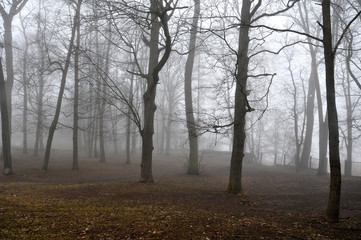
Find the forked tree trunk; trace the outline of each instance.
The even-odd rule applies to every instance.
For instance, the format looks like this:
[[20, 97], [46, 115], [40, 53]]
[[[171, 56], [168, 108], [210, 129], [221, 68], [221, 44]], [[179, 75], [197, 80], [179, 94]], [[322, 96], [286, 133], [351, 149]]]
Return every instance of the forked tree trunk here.
[[189, 54], [186, 62], [185, 73], [184, 87], [185, 91], [185, 99], [186, 119], [186, 123], [188, 131], [189, 148], [190, 146], [188, 169], [187, 173], [191, 175], [199, 175], [198, 156], [198, 139], [197, 128], [196, 123], [194, 117], [193, 105], [192, 96], [192, 77], [196, 46], [196, 42], [198, 25], [198, 21], [200, 13], [200, 0], [194, 0], [195, 7], [194, 8], [194, 12], [192, 26], [190, 31]]
[[4, 29], [4, 36], [3, 34], [4, 40], [5, 56], [6, 74], [7, 80], [4, 79], [4, 87], [6, 88], [7, 96], [6, 94], [7, 99], [7, 103], [8, 109], [7, 107], [8, 115], [9, 133], [10, 143], [11, 141], [12, 117], [12, 92], [14, 81], [14, 73], [13, 50], [13, 44], [12, 27], [12, 23], [13, 19], [22, 9], [26, 4], [29, 0], [21, 0], [17, 1], [11, 1], [13, 2], [8, 1], [9, 7], [7, 10], [5, 4], [0, 4], [0, 14], [2, 17]]
[[[153, 146], [154, 122], [154, 116], [156, 109], [155, 98], [157, 85], [159, 82], [159, 73], [169, 58], [171, 51], [171, 39], [168, 27], [168, 16], [166, 10], [162, 5], [162, 1], [155, 0], [151, 0], [151, 4], [150, 8], [152, 23], [151, 27], [149, 49], [150, 47], [149, 58], [149, 62], [148, 67], [149, 71], [147, 77], [147, 89], [143, 95], [144, 107], [144, 126], [141, 132], [142, 140], [142, 150], [141, 171], [140, 182], [154, 182], [152, 172], [152, 155], [154, 147]], [[159, 56], [159, 42], [160, 28], [162, 27], [165, 37], [165, 41], [164, 54], [160, 60], [158, 60]]]

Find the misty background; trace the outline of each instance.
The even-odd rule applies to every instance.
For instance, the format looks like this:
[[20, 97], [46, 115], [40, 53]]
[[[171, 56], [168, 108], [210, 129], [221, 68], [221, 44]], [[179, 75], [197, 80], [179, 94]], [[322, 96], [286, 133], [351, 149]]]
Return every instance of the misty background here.
[[[249, 77], [247, 86], [249, 103], [254, 111], [247, 113], [246, 128], [246, 161], [272, 165], [276, 164], [294, 166], [297, 157], [307, 164], [302, 168], [318, 169], [320, 154], [320, 136], [326, 115], [325, 71], [321, 44], [302, 35], [278, 32], [266, 28], [254, 27], [251, 32]], [[148, 36], [142, 31], [148, 27], [130, 8], [119, 13], [115, 12], [114, 1], [84, 1], [80, 12], [79, 73], [79, 95], [78, 99], [79, 123], [78, 147], [81, 155], [97, 158], [115, 154], [125, 154], [127, 147], [131, 154], [141, 151], [142, 144], [139, 130], [143, 124], [143, 95], [147, 87], [139, 69], [147, 70], [149, 55], [147, 47]], [[12, 23], [14, 67], [14, 85], [11, 93], [12, 97], [11, 142], [13, 151], [22, 151], [30, 155], [43, 156], [50, 126], [53, 119], [75, 14], [75, 5], [73, 1], [29, 0], [22, 10], [15, 16]], [[241, 4], [236, 1], [210, 1], [201, 1], [201, 9], [193, 69], [192, 93], [194, 115], [198, 132], [199, 155], [214, 151], [232, 152], [232, 127], [234, 102], [236, 58], [235, 53], [238, 42], [238, 28], [236, 24], [240, 16]], [[168, 23], [173, 38], [171, 55], [160, 73], [157, 87], [154, 132], [154, 154], [187, 153], [189, 148], [185, 114], [184, 75], [193, 10], [193, 1], [182, 0]], [[354, 79], [360, 79], [360, 21], [356, 21], [342, 42], [335, 61], [336, 77], [336, 98], [339, 117], [340, 153], [342, 172], [347, 158], [352, 162], [352, 175], [361, 175], [361, 150], [358, 146], [360, 135], [360, 89]], [[320, 6], [313, 1], [302, 1], [296, 7], [275, 17], [262, 18], [257, 24], [282, 29], [294, 28], [320, 37]], [[74, 88], [75, 69], [74, 56], [71, 56], [60, 115], [53, 142], [53, 149], [71, 150], [73, 146]], [[337, 1], [340, 7], [332, 9], [342, 19], [334, 24], [335, 37], [340, 36], [342, 28], [360, 6], [356, 1]], [[282, 8], [282, 4], [275, 3], [262, 6], [265, 11]], [[1, 5], [8, 11], [10, 5], [6, 0]], [[1, 56], [5, 65], [5, 53], [2, 47]], [[0, 32], [3, 37], [5, 30], [1, 26]], [[0, 23], [3, 27], [4, 20], [0, 18]]]

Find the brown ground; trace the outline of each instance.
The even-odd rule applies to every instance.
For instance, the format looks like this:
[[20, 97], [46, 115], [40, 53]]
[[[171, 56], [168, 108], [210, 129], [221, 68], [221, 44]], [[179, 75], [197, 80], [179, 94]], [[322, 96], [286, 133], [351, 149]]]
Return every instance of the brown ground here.
[[250, 164], [245, 164], [243, 183], [247, 194], [243, 196], [227, 194], [225, 190], [228, 182], [229, 156], [224, 154], [207, 154], [202, 161], [202, 174], [198, 176], [185, 176], [185, 157], [181, 154], [154, 157], [154, 170], [155, 184], [138, 184], [139, 170], [139, 156], [135, 157], [131, 165], [123, 165], [124, 159], [110, 158], [106, 164], [98, 163], [96, 159], [81, 158], [79, 171], [71, 171], [71, 154], [58, 150], [54, 150], [48, 172], [41, 172], [41, 159], [18, 154], [14, 158], [14, 170], [16, 174], [12, 176], [0, 176], [0, 239], [361, 239], [361, 177], [343, 179], [343, 187], [340, 223], [327, 223], [324, 218], [328, 195], [328, 177], [317, 177], [311, 170], [297, 175], [291, 167], [269, 167]]

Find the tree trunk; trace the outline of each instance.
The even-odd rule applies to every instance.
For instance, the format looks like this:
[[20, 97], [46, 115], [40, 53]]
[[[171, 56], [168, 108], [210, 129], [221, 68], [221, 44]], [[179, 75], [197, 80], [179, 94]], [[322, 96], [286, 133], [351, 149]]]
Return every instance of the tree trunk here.
[[317, 66], [314, 58], [312, 58], [311, 61], [311, 71], [309, 80], [308, 91], [307, 99], [306, 116], [306, 127], [304, 143], [302, 152], [301, 157], [300, 168], [303, 169], [307, 169], [308, 167], [308, 161], [310, 156], [311, 150], [313, 133], [314, 121], [314, 110], [315, 88], [315, 80], [317, 72]]
[[25, 46], [23, 58], [22, 78], [23, 90], [23, 130], [22, 128], [23, 134], [23, 152], [25, 155], [28, 151], [27, 152], [28, 138], [27, 134], [28, 130], [27, 128], [28, 114], [28, 84], [27, 73], [28, 57], [28, 53], [29, 45], [27, 37], [23, 23], [22, 22], [23, 33], [25, 41]]
[[[151, 0], [151, 4], [150, 9], [152, 22], [150, 36], [150, 41], [149, 45], [150, 49], [149, 54], [149, 59], [147, 81], [147, 89], [143, 95], [144, 107], [144, 127], [141, 132], [142, 140], [142, 149], [141, 172], [140, 182], [154, 182], [152, 172], [152, 153], [154, 148], [153, 145], [154, 123], [154, 116], [156, 109], [155, 98], [157, 85], [159, 82], [159, 73], [169, 58], [171, 51], [171, 39], [168, 27], [168, 19], [167, 10], [162, 6], [162, 2], [157, 0]], [[159, 42], [160, 28], [162, 27], [165, 38], [164, 54], [160, 60], [158, 60], [160, 51], [159, 48]], [[161, 12], [157, 11], [161, 10]]]
[[326, 111], [326, 115], [324, 118], [323, 113], [323, 108], [321, 92], [320, 86], [320, 82], [317, 73], [317, 78], [315, 79], [315, 83], [317, 99], [318, 109], [319, 131], [319, 164], [318, 168], [317, 175], [326, 175], [327, 173], [327, 147], [328, 139], [327, 141], [328, 135], [328, 124], [327, 117], [328, 119], [327, 109]]
[[234, 124], [233, 145], [231, 159], [230, 173], [228, 189], [229, 193], [237, 194], [243, 192], [242, 185], [242, 164], [244, 155], [245, 137], [246, 139], [245, 127], [247, 108], [247, 96], [246, 91], [248, 75], [248, 67], [249, 59], [248, 55], [249, 41], [249, 26], [251, 19], [250, 9], [251, 9], [251, 0], [243, 0], [241, 15], [241, 20], [240, 22], [241, 26], [239, 30], [239, 39], [238, 54], [236, 81], [235, 103]]
[[192, 77], [194, 61], [195, 57], [196, 45], [197, 32], [198, 26], [198, 21], [200, 13], [200, 0], [194, 0], [195, 7], [194, 8], [194, 12], [192, 26], [190, 31], [189, 54], [186, 62], [184, 86], [185, 94], [186, 123], [188, 131], [189, 146], [190, 148], [188, 169], [187, 173], [191, 175], [199, 175], [198, 154], [198, 137], [196, 123], [194, 117], [193, 105], [192, 96]]
[[322, 3], [323, 29], [323, 40], [326, 75], [327, 103], [328, 116], [329, 134], [329, 156], [331, 177], [330, 178], [330, 187], [328, 204], [327, 209], [327, 220], [332, 222], [339, 221], [340, 200], [341, 188], [341, 171], [340, 167], [339, 144], [338, 119], [335, 97], [335, 89], [334, 66], [335, 53], [333, 50], [332, 41], [330, 0], [323, 0]]
[[65, 65], [63, 70], [62, 73], [61, 83], [58, 96], [54, 118], [49, 129], [49, 133], [47, 141], [44, 159], [42, 169], [47, 172], [50, 156], [50, 154], [53, 138], [59, 118], [62, 102], [64, 92], [65, 88], [66, 79], [70, 63], [72, 52], [75, 36], [77, 25], [77, 19], [79, 18], [80, 14], [80, 9], [82, 1], [83, 0], [78, 0], [76, 9], [76, 13], [74, 17], [74, 22], [71, 33], [71, 37], [65, 62]]
[[352, 118], [353, 112], [351, 98], [351, 93], [350, 78], [349, 80], [350, 76], [352, 79], [358, 86], [361, 90], [357, 77], [353, 74], [351, 67], [351, 60], [353, 53], [352, 45], [353, 41], [353, 37], [352, 34], [348, 42], [348, 47], [346, 57], [346, 65], [347, 69], [348, 79], [346, 87], [344, 85], [345, 90], [345, 94], [347, 110], [347, 120], [346, 118], [347, 126], [347, 135], [346, 139], [347, 145], [346, 143], [347, 151], [347, 158], [345, 164], [345, 176], [351, 176], [352, 174], [352, 162], [353, 140], [353, 133], [352, 129], [353, 125], [353, 116]]
[[142, 132], [142, 154], [141, 173], [141, 177], [140, 182], [153, 182], [152, 169], [152, 153], [154, 148], [153, 145], [154, 123], [154, 115], [156, 110], [155, 99], [156, 89], [156, 85], [149, 85], [143, 97], [144, 99], [144, 128]]
[[75, 24], [77, 26], [76, 29], [77, 38], [76, 39], [76, 45], [74, 55], [74, 105], [73, 110], [74, 108], [73, 123], [73, 165], [72, 169], [74, 170], [78, 170], [79, 169], [79, 165], [78, 163], [79, 159], [78, 154], [78, 136], [79, 114], [78, 110], [79, 104], [79, 59], [80, 37], [80, 18], [78, 17]]
[[346, 110], [347, 114], [346, 115], [346, 129], [347, 127], [346, 144], [347, 158], [345, 162], [345, 166], [344, 175], [347, 176], [351, 176], [352, 174], [352, 161], [353, 141], [353, 130], [352, 132], [353, 124], [353, 116], [351, 95], [350, 86], [350, 78], [348, 73], [348, 76], [346, 80], [347, 81], [346, 85], [343, 81], [344, 94], [345, 92]]
[[[134, 76], [133, 73], [130, 77], [130, 82], [129, 99], [129, 103], [127, 115], [128, 115], [127, 120], [126, 142], [126, 164], [130, 164], [131, 162], [130, 156], [131, 154], [131, 136], [132, 124], [131, 117], [132, 111], [131, 107], [133, 107], [133, 101], [134, 95], [133, 91], [134, 85]], [[134, 71], [134, 70], [135, 69], [131, 70]]]
[[3, 16], [4, 34], [5, 57], [6, 63], [6, 76], [7, 78], [5, 84], [7, 95], [8, 114], [9, 120], [9, 127], [10, 141], [11, 143], [12, 115], [12, 92], [14, 81], [14, 76], [13, 55], [13, 46], [12, 25], [13, 15], [9, 15], [6, 17]]
[[[40, 61], [39, 72], [39, 81], [38, 85], [37, 102], [37, 108], [36, 129], [35, 140], [33, 156], [38, 156], [39, 152], [39, 148], [41, 151], [41, 147], [43, 140], [43, 110], [44, 88], [44, 78], [45, 58], [45, 54], [44, 45], [41, 29], [41, 19], [38, 19], [37, 34], [37, 43], [39, 54]], [[41, 6], [39, 3], [39, 16], [41, 16]]]
[[10, 131], [9, 113], [8, 109], [7, 98], [7, 94], [5, 84], [5, 80], [3, 70], [2, 61], [0, 57], [0, 104], [1, 112], [2, 134], [2, 145], [3, 149], [2, 149], [4, 164], [3, 174], [5, 175], [9, 175], [13, 174], [12, 163], [11, 152]]
[[[169, 102], [168, 105], [169, 106], [167, 120], [167, 124], [165, 127], [165, 155], [170, 155], [171, 143], [172, 125], [172, 114], [173, 110], [172, 105], [174, 103]], [[163, 123], [165, 120], [165, 115], [163, 118]], [[198, 148], [197, 150], [197, 158], [198, 156]], [[162, 137], [163, 135], [163, 139], [164, 137], [164, 133], [163, 133]], [[198, 160], [197, 161], [198, 163]]]
[[326, 109], [326, 113], [325, 120], [321, 120], [320, 122], [319, 144], [319, 165], [317, 173], [317, 175], [327, 175], [327, 170], [328, 162], [327, 155], [328, 131], [328, 114]]

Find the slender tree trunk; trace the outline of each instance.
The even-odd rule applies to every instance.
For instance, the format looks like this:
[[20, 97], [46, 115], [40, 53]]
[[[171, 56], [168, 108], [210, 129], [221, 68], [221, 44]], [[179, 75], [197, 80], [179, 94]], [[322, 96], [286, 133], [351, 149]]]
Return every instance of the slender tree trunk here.
[[347, 80], [346, 78], [347, 83], [343, 82], [343, 86], [345, 95], [346, 109], [346, 126], [347, 130], [346, 141], [346, 146], [347, 158], [345, 162], [345, 166], [344, 175], [347, 176], [351, 176], [352, 174], [352, 161], [353, 141], [353, 130], [352, 132], [353, 124], [353, 116], [352, 118], [353, 113], [352, 108], [352, 104], [350, 86], [350, 78], [348, 73], [347, 75]]
[[[37, 101], [37, 110], [36, 127], [35, 142], [33, 155], [38, 157], [39, 152], [42, 148], [43, 142], [43, 110], [44, 88], [44, 78], [43, 73], [44, 75], [45, 61], [45, 56], [44, 43], [42, 39], [41, 26], [41, 19], [38, 19], [37, 34], [37, 44], [39, 53], [40, 61], [39, 72], [38, 70], [39, 78], [38, 86]], [[41, 6], [39, 3], [39, 17], [41, 14]]]
[[247, 96], [246, 92], [248, 75], [248, 67], [249, 59], [248, 55], [249, 41], [249, 26], [251, 19], [250, 9], [251, 9], [251, 0], [243, 0], [241, 15], [241, 26], [239, 29], [239, 38], [238, 55], [236, 79], [235, 105], [234, 120], [233, 149], [232, 150], [230, 172], [228, 191], [230, 193], [237, 194], [243, 192], [242, 185], [242, 164], [244, 155], [245, 137], [246, 139], [245, 127], [247, 108]]
[[128, 110], [127, 115], [128, 115], [127, 119], [127, 123], [126, 142], [126, 164], [130, 164], [131, 162], [131, 157], [130, 159], [131, 151], [131, 133], [132, 127], [131, 129], [132, 123], [131, 119], [130, 117], [132, 113], [131, 107], [133, 107], [133, 101], [134, 95], [133, 91], [134, 85], [134, 76], [133, 73], [130, 77], [130, 83], [129, 98], [129, 102], [130, 106], [128, 106]]
[[347, 145], [346, 143], [347, 151], [347, 158], [345, 164], [345, 176], [351, 176], [352, 174], [352, 164], [353, 138], [353, 130], [352, 132], [353, 124], [353, 118], [352, 116], [353, 114], [351, 98], [351, 94], [350, 89], [351, 91], [350, 82], [350, 76], [352, 79], [358, 86], [361, 89], [359, 82], [357, 78], [353, 73], [351, 67], [351, 59], [353, 54], [352, 45], [353, 41], [353, 37], [352, 34], [348, 42], [348, 46], [346, 58], [346, 65], [347, 69], [348, 79], [346, 87], [344, 85], [345, 91], [347, 114], [347, 120], [346, 118], [347, 126], [347, 141], [346, 139]]
[[189, 54], [186, 62], [185, 73], [185, 80], [184, 84], [185, 96], [186, 120], [188, 132], [188, 137], [190, 150], [189, 155], [188, 174], [193, 175], [199, 175], [198, 152], [198, 142], [197, 125], [194, 118], [194, 114], [192, 96], [192, 77], [194, 61], [195, 57], [198, 23], [200, 12], [200, 0], [194, 0], [194, 12], [192, 26], [190, 31]]
[[303, 169], [307, 169], [308, 167], [308, 162], [310, 157], [312, 142], [313, 133], [314, 121], [314, 110], [315, 88], [315, 80], [317, 72], [317, 66], [314, 58], [312, 58], [311, 61], [311, 71], [309, 80], [308, 91], [307, 99], [306, 116], [306, 127], [304, 143], [302, 152], [301, 157], [300, 168]]
[[330, 178], [330, 185], [329, 198], [327, 208], [327, 220], [332, 222], [339, 221], [339, 216], [341, 193], [341, 174], [339, 150], [339, 143], [338, 120], [337, 110], [335, 98], [335, 89], [334, 66], [335, 53], [333, 50], [331, 24], [331, 14], [330, 12], [331, 4], [330, 0], [323, 0], [322, 3], [323, 29], [323, 42], [326, 73], [327, 105], [328, 114], [329, 136], [329, 156], [331, 177]]
[[5, 80], [3, 70], [2, 61], [0, 57], [0, 104], [1, 112], [2, 134], [2, 147], [3, 147], [2, 151], [4, 163], [4, 167], [3, 174], [6, 175], [11, 175], [13, 174], [12, 163], [11, 150], [10, 133], [10, 129], [9, 114], [7, 100], [7, 94], [5, 84]]
[[23, 134], [23, 152], [25, 155], [28, 151], [27, 147], [28, 143], [27, 139], [28, 139], [27, 133], [28, 131], [27, 127], [28, 115], [28, 82], [27, 75], [28, 55], [28, 50], [29, 46], [27, 38], [23, 24], [22, 23], [24, 33], [23, 31], [25, 42], [25, 46], [23, 58], [23, 71], [22, 75], [23, 87], [23, 130], [22, 128]]
[[80, 19], [78, 15], [78, 18], [75, 20], [77, 38], [76, 39], [76, 43], [74, 55], [74, 103], [73, 110], [74, 108], [73, 119], [73, 165], [72, 169], [74, 170], [78, 170], [79, 168], [79, 163], [78, 165], [79, 160], [78, 151], [79, 150], [78, 146], [79, 140], [78, 142], [79, 114], [78, 110], [79, 104], [79, 59], [80, 37]]
[[59, 119], [63, 96], [65, 88], [66, 79], [70, 63], [75, 36], [77, 25], [77, 19], [79, 18], [80, 14], [80, 9], [82, 1], [83, 0], [78, 0], [76, 9], [76, 13], [74, 17], [74, 22], [71, 33], [71, 37], [65, 62], [65, 65], [63, 70], [62, 73], [61, 83], [58, 96], [54, 118], [49, 129], [49, 133], [46, 146], [44, 159], [42, 169], [45, 171], [49, 170], [48, 169], [48, 164], [49, 164], [51, 148], [53, 139], [57, 124]]
[[135, 154], [137, 150], [137, 139], [138, 135], [137, 132], [137, 128], [134, 123], [133, 125], [132, 123], [131, 128], [131, 154]]
[[328, 119], [327, 109], [326, 111], [326, 115], [324, 118], [323, 113], [323, 108], [321, 92], [320, 87], [320, 82], [317, 73], [317, 79], [315, 79], [316, 92], [317, 98], [318, 109], [319, 131], [319, 164], [318, 168], [317, 175], [326, 175], [327, 173], [327, 147], [328, 139], [327, 141], [328, 135], [328, 124], [327, 117]]
[[325, 119], [320, 121], [319, 145], [319, 165], [317, 173], [317, 175], [327, 175], [327, 170], [328, 162], [327, 155], [328, 131], [328, 114], [326, 109], [326, 112]]
[[[174, 103], [169, 103], [169, 106], [167, 120], [167, 124], [165, 128], [166, 132], [165, 133], [166, 142], [165, 140], [166, 145], [165, 148], [165, 153], [166, 155], [170, 155], [171, 143], [172, 125], [172, 115], [173, 109], [171, 105]], [[198, 156], [198, 152], [197, 150], [197, 154]], [[163, 119], [164, 121], [164, 118]], [[164, 137], [164, 134], [163, 135]]]

